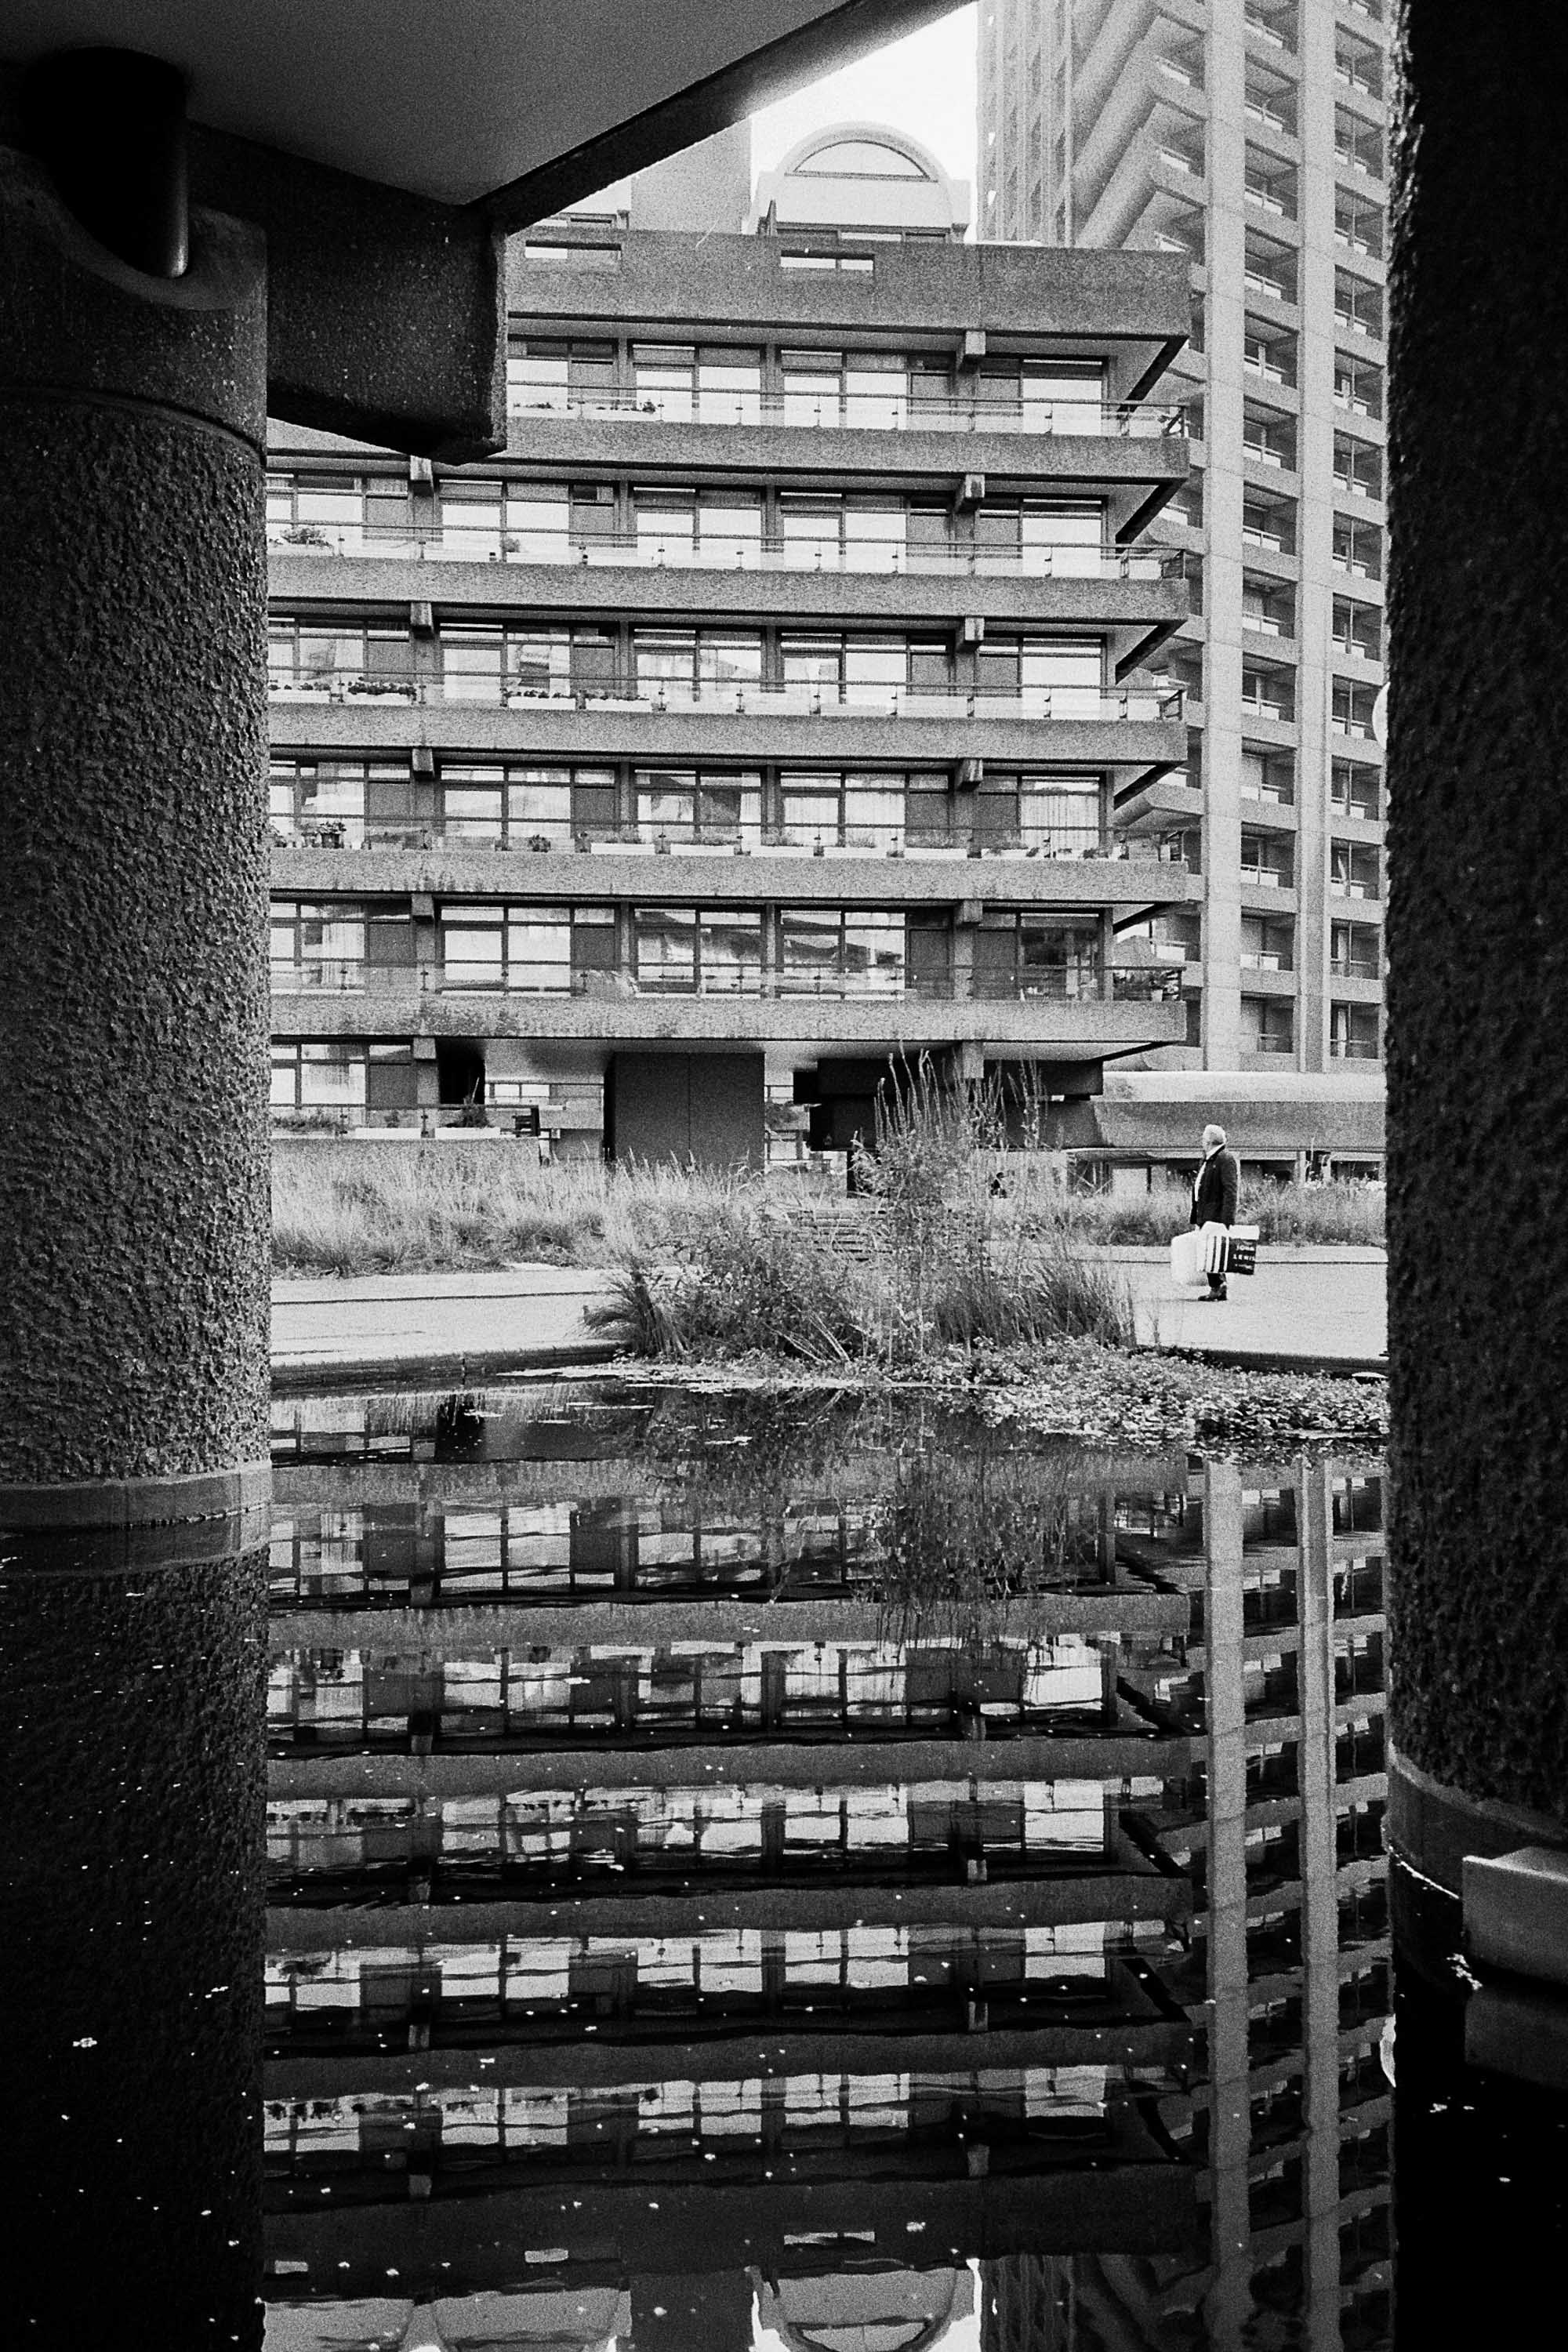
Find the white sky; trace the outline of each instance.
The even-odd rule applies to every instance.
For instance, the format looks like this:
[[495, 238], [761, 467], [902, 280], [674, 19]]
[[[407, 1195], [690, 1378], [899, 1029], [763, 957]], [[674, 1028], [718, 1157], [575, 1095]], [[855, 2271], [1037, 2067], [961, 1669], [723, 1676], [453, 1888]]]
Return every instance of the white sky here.
[[975, 184], [976, 98], [976, 6], [971, 5], [765, 109], [752, 118], [752, 171], [771, 170], [797, 141], [808, 133], [847, 120], [873, 121], [910, 134], [931, 148], [952, 176]]
[[[972, 0], [928, 26], [824, 78], [752, 116], [752, 178], [774, 166], [797, 142], [811, 132], [849, 121], [870, 121], [904, 132], [929, 147], [952, 176], [970, 184], [972, 226], [980, 207], [976, 197], [977, 7]], [[613, 209], [626, 203], [630, 183], [623, 179], [583, 201], [585, 209]]]

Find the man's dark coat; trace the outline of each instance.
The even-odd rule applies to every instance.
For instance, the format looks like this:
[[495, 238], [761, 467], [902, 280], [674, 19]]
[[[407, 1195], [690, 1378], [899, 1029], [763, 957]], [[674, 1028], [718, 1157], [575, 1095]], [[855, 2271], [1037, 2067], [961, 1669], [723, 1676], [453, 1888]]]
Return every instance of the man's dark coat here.
[[1239, 1189], [1239, 1163], [1228, 1148], [1222, 1148], [1206, 1158], [1199, 1173], [1190, 1222], [1194, 1227], [1214, 1222], [1228, 1227], [1235, 1222]]

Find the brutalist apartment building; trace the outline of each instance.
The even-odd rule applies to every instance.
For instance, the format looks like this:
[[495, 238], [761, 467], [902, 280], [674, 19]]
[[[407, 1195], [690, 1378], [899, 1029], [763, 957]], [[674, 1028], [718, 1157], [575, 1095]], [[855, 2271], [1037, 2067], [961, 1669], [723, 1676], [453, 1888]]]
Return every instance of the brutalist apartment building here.
[[[1381, 1165], [1385, 793], [1377, 703], [1384, 680], [1387, 179], [1392, 72], [1389, 0], [985, 0], [979, 12], [979, 234], [1103, 251], [1163, 251], [1191, 265], [1194, 332], [1175, 368], [1192, 428], [1193, 474], [1155, 525], [1155, 537], [1189, 554], [1194, 613], [1166, 649], [1163, 675], [1185, 687], [1191, 757], [1153, 793], [1152, 804], [1202, 876], [1202, 900], [1153, 918], [1152, 935], [1184, 961], [1195, 1014], [1190, 1045], [1158, 1056], [1163, 1093], [1217, 1103], [1247, 1150], [1271, 1139], [1285, 1153], [1367, 1172]], [[1152, 1133], [1154, 1072], [1142, 1081], [1144, 1136]]]
[[869, 1129], [878, 1085], [926, 1053], [941, 1072], [998, 1078], [1040, 1139], [1092, 1148], [1104, 1073], [1189, 1037], [1183, 964], [1163, 943], [1204, 886], [1147, 814], [1151, 793], [1188, 758], [1183, 690], [1149, 672], [1188, 611], [1187, 556], [1149, 529], [1188, 477], [1188, 442], [1165, 375], [1189, 329], [1186, 260], [963, 243], [966, 195], [921, 147], [889, 131], [855, 124], [803, 142], [727, 234], [635, 228], [620, 212], [543, 225], [510, 250], [508, 447], [491, 460], [449, 468], [280, 426], [271, 450], [274, 1111], [281, 1129], [539, 1132], [554, 1150], [762, 1163], [768, 1150], [841, 1150]]

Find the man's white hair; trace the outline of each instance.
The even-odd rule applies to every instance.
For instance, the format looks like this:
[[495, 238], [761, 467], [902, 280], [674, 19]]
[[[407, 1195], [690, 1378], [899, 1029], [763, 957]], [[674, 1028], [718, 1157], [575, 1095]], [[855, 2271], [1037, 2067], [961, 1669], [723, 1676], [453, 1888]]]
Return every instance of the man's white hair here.
[[1204, 1129], [1203, 1140], [1205, 1150], [1214, 1148], [1224, 1148], [1226, 1143], [1226, 1131], [1215, 1124], [1210, 1124]]

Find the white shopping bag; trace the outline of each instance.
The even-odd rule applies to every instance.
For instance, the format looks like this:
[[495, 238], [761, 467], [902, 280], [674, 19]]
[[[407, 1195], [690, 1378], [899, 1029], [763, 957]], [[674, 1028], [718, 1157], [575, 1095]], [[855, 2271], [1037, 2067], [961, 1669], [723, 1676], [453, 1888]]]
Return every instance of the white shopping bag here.
[[1171, 1272], [1173, 1280], [1179, 1288], [1202, 1288], [1205, 1279], [1204, 1231], [1190, 1227], [1173, 1236], [1171, 1243]]

